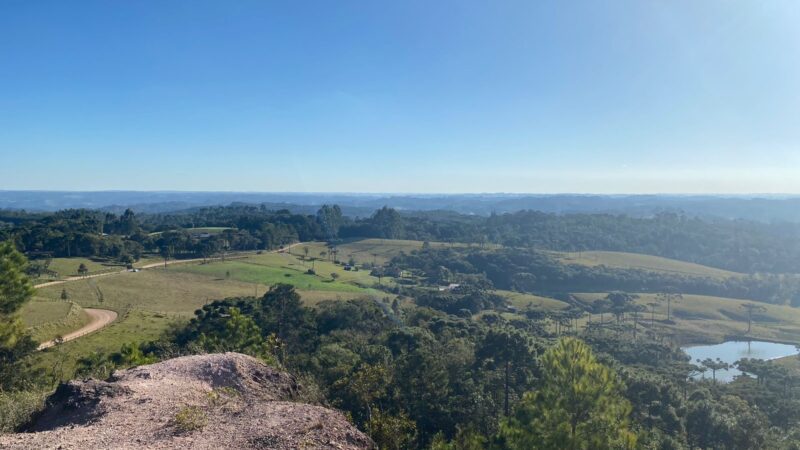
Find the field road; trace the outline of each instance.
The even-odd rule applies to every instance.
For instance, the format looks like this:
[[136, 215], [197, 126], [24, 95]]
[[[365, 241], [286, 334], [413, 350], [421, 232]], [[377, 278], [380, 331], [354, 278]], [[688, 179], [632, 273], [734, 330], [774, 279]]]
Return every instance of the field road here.
[[[101, 329], [117, 319], [118, 314], [114, 311], [101, 309], [85, 308], [84, 311], [86, 311], [90, 318], [90, 322], [81, 328], [67, 334], [62, 337], [64, 342], [76, 339], [85, 335]], [[66, 279], [48, 282], [36, 285], [33, 287], [38, 288], [62, 284], [70, 282], [94, 278], [127, 273], [132, 273], [126, 269], [85, 276], [78, 276], [70, 277]], [[197, 259], [175, 260], [168, 261], [167, 265], [197, 262], [201, 262], [205, 259], [199, 258]], [[290, 249], [303, 243], [299, 242], [287, 246], [282, 249], [271, 250], [270, 253], [279, 253]], [[164, 262], [159, 262], [146, 265], [138, 268], [141, 269], [149, 269], [163, 266]], [[46, 349], [57, 344], [52, 340], [39, 345], [38, 350]], [[233, 257], [253, 252], [243, 252], [241, 253], [232, 253], [228, 256]]]
[[[101, 273], [84, 276], [72, 276], [64, 279], [37, 284], [33, 287], [39, 288], [62, 284], [70, 282], [126, 273], [131, 272], [127, 269], [120, 269], [122, 270]], [[166, 265], [180, 264], [206, 261], [208, 259], [198, 258], [193, 259], [173, 260], [167, 261]], [[166, 264], [163, 262], [158, 262], [145, 265], [137, 268], [141, 270], [162, 267]], [[290, 249], [303, 243], [299, 242], [287, 246], [282, 249], [278, 249], [269, 251], [266, 253], [279, 253]], [[228, 257], [233, 258], [239, 256], [253, 253], [253, 251], [244, 251], [246, 252], [230, 253]]]
[[[62, 336], [63, 342], [65, 342], [73, 340], [103, 328], [115, 320], [118, 315], [115, 311], [100, 309], [87, 308], [83, 310], [88, 314], [90, 319], [89, 323], [79, 329]], [[55, 339], [40, 344], [38, 350], [45, 349], [56, 345]]]

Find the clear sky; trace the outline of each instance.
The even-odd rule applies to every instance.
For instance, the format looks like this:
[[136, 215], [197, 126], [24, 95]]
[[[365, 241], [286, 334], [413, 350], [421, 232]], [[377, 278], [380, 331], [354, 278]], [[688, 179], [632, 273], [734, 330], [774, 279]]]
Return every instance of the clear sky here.
[[0, 189], [402, 192], [570, 192], [620, 193], [651, 192], [800, 192], [800, 3], [796, 0], [745, 1], [649, 0], [613, 1], [337, 1], [122, 1], [0, 0]]

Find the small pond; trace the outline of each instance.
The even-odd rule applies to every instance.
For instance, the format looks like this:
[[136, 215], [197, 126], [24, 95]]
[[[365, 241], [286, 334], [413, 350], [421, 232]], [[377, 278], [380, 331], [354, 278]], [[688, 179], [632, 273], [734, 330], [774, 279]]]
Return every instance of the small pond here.
[[[707, 358], [714, 359], [718, 358], [725, 362], [731, 364], [743, 358], [751, 358], [768, 360], [797, 354], [798, 352], [794, 345], [783, 344], [760, 341], [729, 341], [719, 344], [684, 347], [683, 349], [691, 358], [691, 362], [696, 364], [698, 359], [703, 360]], [[721, 370], [716, 372], [716, 380], [724, 382], [732, 381], [735, 376], [741, 374], [739, 370], [733, 368], [728, 370]], [[708, 371], [705, 376], [710, 378], [712, 372]]]

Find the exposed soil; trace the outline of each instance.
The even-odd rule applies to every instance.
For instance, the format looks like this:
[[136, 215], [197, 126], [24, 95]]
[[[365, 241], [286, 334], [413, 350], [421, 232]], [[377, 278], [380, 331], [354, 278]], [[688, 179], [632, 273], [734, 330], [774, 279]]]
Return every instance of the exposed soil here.
[[350, 424], [340, 412], [317, 406], [295, 402], [303, 390], [292, 375], [270, 368], [252, 357], [235, 353], [226, 353], [181, 357], [151, 365], [115, 372], [108, 381], [90, 380], [74, 381], [61, 385], [48, 400], [46, 409], [28, 426], [29, 432], [0, 436], [0, 448], [29, 449], [191, 448], [196, 449], [245, 448], [294, 449], [303, 448], [326, 449], [371, 449], [375, 447], [370, 439]]

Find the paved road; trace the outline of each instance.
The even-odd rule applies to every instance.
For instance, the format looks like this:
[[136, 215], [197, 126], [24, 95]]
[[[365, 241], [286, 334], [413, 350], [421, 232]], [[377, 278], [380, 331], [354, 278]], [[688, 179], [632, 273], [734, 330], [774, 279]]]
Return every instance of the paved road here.
[[[88, 314], [90, 319], [89, 323], [79, 329], [62, 336], [64, 342], [73, 340], [103, 328], [115, 320], [118, 316], [115, 311], [100, 309], [87, 308], [83, 310]], [[48, 348], [57, 344], [52, 340], [40, 344], [38, 348], [40, 350]]]

